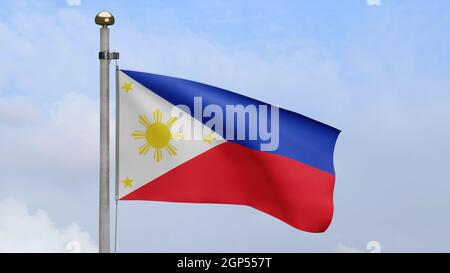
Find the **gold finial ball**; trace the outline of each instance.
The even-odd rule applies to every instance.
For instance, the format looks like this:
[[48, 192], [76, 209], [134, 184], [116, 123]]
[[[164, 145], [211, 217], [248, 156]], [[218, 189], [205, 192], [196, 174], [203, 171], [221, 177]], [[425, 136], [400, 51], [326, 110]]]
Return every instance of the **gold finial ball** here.
[[110, 12], [106, 11], [101, 11], [103, 12], [98, 13], [96, 17], [95, 18], [95, 23], [98, 25], [103, 26], [107, 26], [114, 25], [115, 21], [114, 17]]

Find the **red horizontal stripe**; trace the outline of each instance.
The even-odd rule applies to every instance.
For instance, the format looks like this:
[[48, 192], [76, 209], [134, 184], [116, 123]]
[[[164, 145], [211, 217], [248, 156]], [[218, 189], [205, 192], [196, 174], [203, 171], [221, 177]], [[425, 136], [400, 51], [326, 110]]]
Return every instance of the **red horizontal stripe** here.
[[322, 232], [326, 230], [331, 221], [333, 213], [333, 193], [335, 176], [329, 173], [283, 156], [258, 151], [230, 142], [226, 142], [190, 160], [122, 198], [121, 200], [143, 200], [177, 202], [234, 204], [247, 205], [276, 217], [294, 227], [308, 232]]

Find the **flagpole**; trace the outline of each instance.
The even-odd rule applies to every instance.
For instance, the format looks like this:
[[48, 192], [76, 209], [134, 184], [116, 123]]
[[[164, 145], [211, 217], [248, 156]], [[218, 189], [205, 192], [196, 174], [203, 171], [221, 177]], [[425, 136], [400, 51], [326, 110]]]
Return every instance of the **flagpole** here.
[[101, 26], [100, 33], [100, 51], [99, 55], [100, 63], [100, 183], [99, 206], [99, 253], [110, 253], [110, 214], [109, 167], [109, 111], [109, 88], [110, 72], [109, 70], [110, 60], [114, 59], [118, 59], [118, 53], [109, 53], [109, 31], [108, 27], [114, 24], [115, 20], [112, 14], [108, 12], [100, 12], [95, 18], [95, 23]]
[[119, 66], [116, 60], [116, 69], [115, 73], [116, 81], [116, 110], [115, 108], [116, 114], [116, 123], [115, 138], [116, 142], [115, 149], [115, 160], [116, 164], [115, 169], [115, 217], [114, 238], [114, 253], [117, 253], [117, 240], [118, 230], [117, 232], [118, 226], [118, 218], [119, 184], [119, 140], [120, 108], [119, 90], [120, 80], [119, 81], [120, 71]]

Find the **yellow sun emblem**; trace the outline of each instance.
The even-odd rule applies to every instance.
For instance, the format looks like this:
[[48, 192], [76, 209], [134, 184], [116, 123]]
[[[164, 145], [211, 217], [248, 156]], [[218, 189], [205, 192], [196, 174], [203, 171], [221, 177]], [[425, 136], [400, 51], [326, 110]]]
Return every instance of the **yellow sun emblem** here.
[[170, 142], [172, 139], [179, 140], [183, 139], [183, 133], [175, 133], [171, 132], [171, 127], [176, 123], [177, 119], [176, 117], [170, 117], [165, 124], [162, 120], [163, 115], [160, 109], [156, 109], [153, 113], [154, 119], [151, 123], [145, 115], [140, 115], [138, 119], [141, 124], [145, 127], [145, 131], [136, 130], [132, 133], [132, 137], [136, 140], [145, 139], [146, 143], [144, 145], [140, 146], [138, 150], [140, 155], [146, 155], [151, 148], [154, 148], [154, 159], [158, 164], [162, 159], [162, 149], [166, 150], [170, 156], [174, 156], [177, 154], [177, 150]]

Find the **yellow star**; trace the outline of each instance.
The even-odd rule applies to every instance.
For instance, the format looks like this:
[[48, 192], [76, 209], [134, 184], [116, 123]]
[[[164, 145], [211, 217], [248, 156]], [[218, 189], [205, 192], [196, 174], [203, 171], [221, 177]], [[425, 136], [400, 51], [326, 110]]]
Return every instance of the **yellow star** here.
[[212, 144], [213, 141], [217, 139], [216, 138], [212, 133], [210, 133], [208, 134], [203, 137], [203, 141], [209, 144]]
[[134, 181], [127, 176], [122, 182], [124, 186], [124, 188], [129, 188], [133, 187], [133, 185]]
[[123, 86], [122, 87], [123, 90], [127, 93], [128, 93], [133, 90], [132, 85], [132, 83], [130, 82], [125, 82]]

